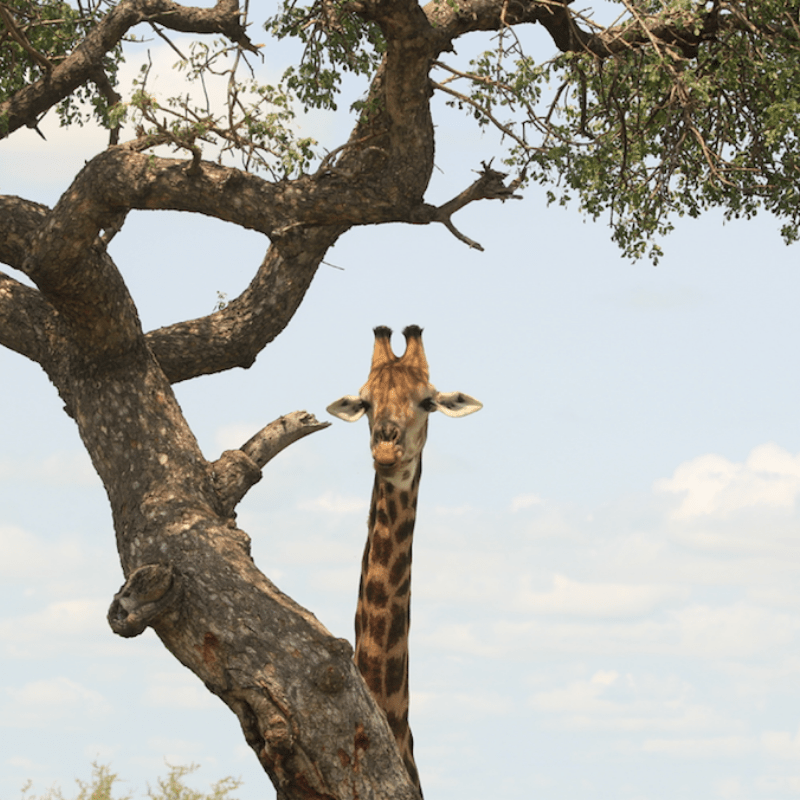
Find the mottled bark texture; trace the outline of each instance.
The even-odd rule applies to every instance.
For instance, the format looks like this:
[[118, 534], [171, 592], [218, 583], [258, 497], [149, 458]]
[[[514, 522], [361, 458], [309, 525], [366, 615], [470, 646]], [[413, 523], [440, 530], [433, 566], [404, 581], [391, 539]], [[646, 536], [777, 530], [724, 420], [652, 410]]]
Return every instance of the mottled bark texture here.
[[[108, 493], [125, 584], [112, 602], [108, 620], [116, 634], [133, 637], [150, 625], [168, 649], [238, 716], [245, 736], [282, 798], [416, 798], [389, 728], [353, 664], [350, 645], [327, 632], [314, 616], [281, 593], [252, 563], [248, 536], [236, 527], [234, 509], [270, 457], [292, 441], [323, 426], [302, 412], [280, 419], [238, 449], [207, 462], [181, 412], [170, 385], [200, 375], [251, 365], [260, 351], [288, 325], [327, 250], [352, 226], [394, 221], [442, 223], [471, 246], [478, 246], [453, 228], [450, 216], [469, 201], [511, 196], [500, 175], [486, 167], [479, 181], [439, 209], [424, 202], [434, 158], [434, 131], [429, 108], [431, 63], [459, 36], [473, 30], [495, 30], [505, 24], [541, 23], [563, 50], [579, 46], [603, 53], [631, 42], [580, 32], [561, 3], [496, 0], [436, 2], [422, 8], [411, 0], [366, 0], [349, 4], [349, 10], [381, 26], [387, 45], [384, 62], [371, 84], [371, 112], [360, 121], [347, 144], [314, 175], [277, 183], [206, 161], [159, 158], [142, 152], [152, 143], [142, 139], [110, 147], [89, 161], [52, 209], [18, 197], [0, 196], [0, 260], [32, 280], [35, 290], [0, 272], [0, 343], [41, 365], [57, 388]], [[214, 314], [144, 333], [129, 292], [106, 246], [132, 209], [178, 209], [216, 217], [263, 233], [271, 243], [247, 290]], [[36, 123], [41, 115], [86, 82], [103, 83], [102, 57], [140, 22], [155, 22], [167, 29], [221, 35], [251, 51], [237, 0], [219, 0], [212, 9], [189, 8], [166, 0], [121, 0], [74, 51], [42, 77], [0, 104], [3, 135]]]

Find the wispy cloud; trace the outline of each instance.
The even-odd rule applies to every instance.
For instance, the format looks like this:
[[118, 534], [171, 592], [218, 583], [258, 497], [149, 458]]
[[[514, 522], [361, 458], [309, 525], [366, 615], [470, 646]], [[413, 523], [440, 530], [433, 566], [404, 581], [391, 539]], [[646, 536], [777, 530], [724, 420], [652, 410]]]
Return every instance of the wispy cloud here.
[[145, 704], [152, 707], [162, 709], [198, 709], [216, 707], [218, 702], [205, 688], [195, 676], [187, 670], [183, 672], [176, 671], [151, 673], [148, 678], [146, 688], [142, 699]]
[[733, 462], [719, 455], [708, 454], [681, 464], [670, 478], [657, 481], [654, 487], [656, 492], [676, 494], [682, 496], [680, 504], [673, 513], [673, 518], [681, 520], [710, 515], [726, 516], [746, 508], [763, 507], [785, 509], [793, 508], [800, 490], [800, 455], [794, 456], [775, 444], [770, 443], [755, 447], [744, 462]]
[[98, 691], [86, 687], [66, 677], [60, 676], [26, 683], [19, 687], [6, 688], [6, 694], [10, 701], [5, 707], [1, 716], [6, 726], [25, 727], [50, 724], [57, 718], [69, 715], [77, 720], [110, 714], [113, 709], [111, 705]]
[[659, 738], [647, 739], [642, 746], [642, 750], [647, 753], [657, 753], [679, 758], [694, 759], [732, 759], [756, 752], [759, 748], [758, 741], [755, 737], [741, 736], [715, 736], [717, 737], [667, 738]]
[[327, 513], [341, 515], [358, 514], [366, 514], [369, 506], [368, 501], [362, 497], [348, 496], [342, 495], [332, 491], [327, 491], [322, 494], [310, 500], [298, 503], [298, 510], [320, 511]]
[[512, 513], [531, 507], [542, 505], [544, 501], [539, 495], [532, 493], [527, 493], [512, 498], [510, 509]]
[[688, 683], [669, 676], [622, 674], [615, 670], [600, 670], [586, 678], [571, 681], [565, 685], [535, 693], [529, 700], [529, 706], [538, 712], [550, 715], [555, 725], [568, 730], [629, 732], [688, 732], [730, 730], [732, 720], [715, 712], [709, 705], [699, 704], [692, 699], [692, 689]]
[[667, 602], [686, 599], [691, 593], [687, 587], [676, 585], [643, 585], [616, 583], [581, 583], [556, 573], [552, 578], [552, 589], [544, 592], [533, 591], [531, 587], [531, 576], [522, 576], [520, 589], [517, 594], [517, 607], [535, 614], [556, 614], [586, 617], [623, 617], [640, 616], [651, 613], [655, 607]]
[[56, 485], [100, 486], [100, 481], [85, 451], [55, 452], [41, 459], [28, 458], [15, 460], [7, 459], [0, 459], [0, 480], [21, 480]]
[[[46, 653], [65, 653], [71, 650], [81, 650], [87, 639], [100, 635], [107, 636], [108, 630], [105, 618], [108, 605], [108, 599], [90, 598], [76, 598], [50, 603], [33, 612], [0, 619], [0, 640], [3, 654], [7, 657], [29, 657], [33, 655], [42, 656]], [[117, 644], [112, 638], [109, 642]]]

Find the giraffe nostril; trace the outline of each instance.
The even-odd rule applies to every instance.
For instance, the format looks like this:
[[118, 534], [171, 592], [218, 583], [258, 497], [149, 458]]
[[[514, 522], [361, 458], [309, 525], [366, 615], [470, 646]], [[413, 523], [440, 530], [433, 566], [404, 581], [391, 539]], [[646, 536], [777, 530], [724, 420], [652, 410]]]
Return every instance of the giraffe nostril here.
[[398, 425], [388, 422], [390, 423], [381, 423], [374, 428], [373, 439], [375, 443], [384, 442], [394, 443], [399, 441], [400, 437], [400, 431]]

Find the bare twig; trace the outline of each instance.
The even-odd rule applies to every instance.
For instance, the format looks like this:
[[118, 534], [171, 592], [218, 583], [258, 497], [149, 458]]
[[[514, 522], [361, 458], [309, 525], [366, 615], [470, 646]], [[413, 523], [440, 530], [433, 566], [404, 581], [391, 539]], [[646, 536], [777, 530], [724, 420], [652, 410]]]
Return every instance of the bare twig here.
[[[321, 162], [319, 167], [311, 177], [316, 180], [324, 174], [331, 172], [334, 168], [329, 166], [336, 155], [348, 148], [357, 146], [378, 137], [380, 133], [373, 133], [358, 139], [346, 142], [327, 153]], [[382, 153], [385, 155], [385, 151], [379, 148], [370, 148]]]
[[471, 106], [477, 110], [505, 135], [512, 139], [526, 150], [539, 149], [533, 148], [509, 127], [498, 120], [483, 106], [468, 96], [458, 92], [434, 81], [431, 81], [431, 85], [435, 88], [458, 99], [458, 100]]

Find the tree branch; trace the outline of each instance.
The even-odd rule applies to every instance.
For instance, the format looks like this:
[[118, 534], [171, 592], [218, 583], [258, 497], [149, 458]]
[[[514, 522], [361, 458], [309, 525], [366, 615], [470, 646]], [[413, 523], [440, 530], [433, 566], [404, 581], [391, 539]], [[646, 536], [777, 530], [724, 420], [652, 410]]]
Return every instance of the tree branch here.
[[304, 411], [298, 411], [286, 415], [268, 424], [237, 450], [226, 451], [212, 465], [214, 484], [223, 507], [223, 514], [230, 515], [249, 489], [261, 480], [263, 467], [273, 458], [289, 445], [310, 434], [330, 426], [330, 422], [320, 422], [312, 415]]
[[445, 225], [455, 237], [464, 242], [471, 248], [483, 251], [483, 247], [477, 242], [470, 239], [458, 231], [452, 222], [451, 218], [453, 214], [470, 203], [485, 199], [499, 199], [503, 202], [508, 199], [521, 199], [521, 195], [513, 194], [524, 179], [524, 175], [518, 177], [507, 186], [503, 182], [507, 175], [492, 169], [490, 164], [483, 163], [479, 179], [456, 197], [441, 206], [437, 207], [426, 204], [418, 208], [415, 217], [411, 221], [417, 224], [428, 224], [432, 222], [439, 222]]
[[55, 315], [52, 308], [43, 298], [41, 293], [0, 272], [0, 344], [38, 363], [42, 363], [48, 357], [49, 340], [48, 335], [55, 325]]
[[498, 0], [461, 0], [457, 5], [433, 0], [423, 8], [433, 28], [439, 52], [451, 50], [453, 41], [466, 33], [474, 31], [492, 31], [523, 24], [540, 23], [548, 32], [557, 48], [563, 52], [586, 52], [602, 58], [650, 43], [653, 37], [664, 44], [673, 44], [689, 55], [695, 51], [698, 43], [715, 35], [724, 24], [734, 24], [732, 18], [724, 22], [716, 5], [707, 11], [699, 12], [680, 9], [665, 18], [663, 14], [635, 19], [607, 28], [588, 31], [581, 27], [582, 16], [570, 9], [570, 0], [523, 0], [509, 4]]
[[156, 22], [172, 30], [201, 33], [220, 33], [251, 52], [258, 52], [247, 36], [240, 20], [240, 12], [237, 0], [219, 0], [213, 8], [206, 9], [183, 6], [169, 0], [123, 0], [94, 26], [80, 45], [58, 65], [49, 70], [47, 76], [18, 91], [8, 100], [0, 103], [0, 119], [5, 120], [0, 139], [21, 127], [35, 124], [43, 114], [86, 82], [97, 78], [97, 70], [103, 56], [115, 47], [132, 27], [144, 21]]
[[146, 340], [169, 380], [174, 383], [205, 374], [212, 374], [235, 367], [248, 368], [268, 343], [275, 339], [288, 324], [303, 298], [325, 254], [347, 227], [348, 226], [302, 229], [277, 245], [271, 246], [254, 279], [245, 291], [222, 309], [209, 316], [169, 326], [147, 333]]

